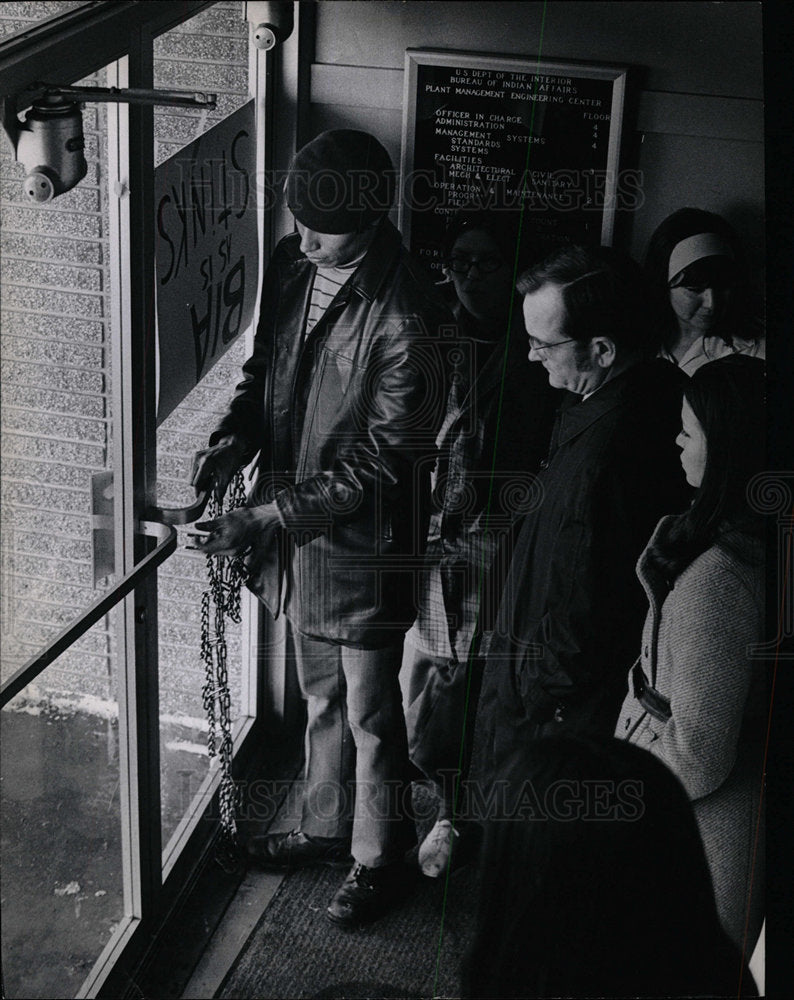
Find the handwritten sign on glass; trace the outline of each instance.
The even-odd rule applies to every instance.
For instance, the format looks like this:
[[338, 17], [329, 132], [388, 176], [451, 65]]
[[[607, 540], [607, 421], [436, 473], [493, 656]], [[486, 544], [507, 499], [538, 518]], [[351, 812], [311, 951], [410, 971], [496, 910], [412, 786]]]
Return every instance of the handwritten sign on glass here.
[[158, 423], [169, 415], [251, 322], [257, 293], [258, 253], [256, 206], [253, 181], [256, 163], [256, 138], [253, 100], [250, 101], [155, 169], [156, 241], [156, 270], [159, 371]]

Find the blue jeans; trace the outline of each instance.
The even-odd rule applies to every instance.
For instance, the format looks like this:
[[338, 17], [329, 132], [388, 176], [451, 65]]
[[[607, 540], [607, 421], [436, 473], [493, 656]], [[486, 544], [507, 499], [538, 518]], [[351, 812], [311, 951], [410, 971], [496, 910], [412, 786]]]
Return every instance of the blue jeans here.
[[294, 635], [298, 678], [308, 709], [305, 774], [306, 788], [300, 829], [309, 836], [351, 838], [351, 852], [356, 862], [374, 868], [399, 860], [416, 839], [412, 815], [406, 730], [398, 677], [402, 656], [402, 642], [378, 649], [361, 650]]

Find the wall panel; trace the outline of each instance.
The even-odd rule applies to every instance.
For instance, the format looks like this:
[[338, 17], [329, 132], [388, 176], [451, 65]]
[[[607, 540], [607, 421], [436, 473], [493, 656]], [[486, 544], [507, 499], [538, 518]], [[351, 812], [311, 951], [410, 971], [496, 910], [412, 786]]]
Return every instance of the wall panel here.
[[399, 163], [404, 51], [408, 47], [431, 47], [521, 55], [541, 54], [543, 58], [624, 64], [633, 67], [631, 84], [636, 106], [627, 119], [630, 127], [624, 164], [644, 170], [644, 202], [636, 212], [618, 222], [618, 238], [640, 257], [650, 232], [667, 213], [688, 203], [724, 213], [747, 238], [750, 259], [757, 273], [763, 266], [763, 92], [760, 3], [720, 3], [548, 2], [541, 44], [542, 4], [533, 2], [502, 3], [400, 2], [350, 2], [318, 3], [315, 55], [311, 71], [311, 126], [314, 133], [332, 127], [370, 128]]

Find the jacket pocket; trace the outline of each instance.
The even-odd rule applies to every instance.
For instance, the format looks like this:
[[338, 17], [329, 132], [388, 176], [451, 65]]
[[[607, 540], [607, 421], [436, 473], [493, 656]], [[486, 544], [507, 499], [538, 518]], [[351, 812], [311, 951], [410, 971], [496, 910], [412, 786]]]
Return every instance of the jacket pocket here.
[[339, 439], [340, 433], [354, 432], [365, 424], [362, 414], [356, 415], [355, 406], [362, 406], [355, 389], [358, 378], [359, 368], [352, 360], [326, 348], [321, 352], [313, 382], [312, 391], [308, 402], [304, 435], [305, 441], [308, 428], [317, 448]]
[[359, 369], [356, 363], [348, 357], [326, 347], [324, 351], [325, 359], [323, 378], [336, 379], [341, 395], [346, 395], [353, 377]]

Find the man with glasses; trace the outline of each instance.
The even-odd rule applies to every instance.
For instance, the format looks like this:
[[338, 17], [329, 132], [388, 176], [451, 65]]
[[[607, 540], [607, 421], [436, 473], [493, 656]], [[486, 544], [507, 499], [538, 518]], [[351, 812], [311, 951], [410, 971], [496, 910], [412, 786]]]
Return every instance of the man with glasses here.
[[553, 733], [613, 733], [631, 662], [637, 655], [647, 602], [635, 574], [635, 563], [661, 515], [682, 511], [687, 499], [675, 441], [679, 426], [683, 376], [668, 362], [654, 357], [659, 347], [651, 337], [641, 270], [630, 258], [613, 249], [570, 246], [522, 274], [518, 282], [529, 341], [529, 359], [544, 366], [551, 386], [568, 391], [552, 431], [550, 451], [540, 473], [541, 501], [521, 522], [489, 652], [478, 715], [476, 744], [480, 779], [487, 779], [518, 742]]

